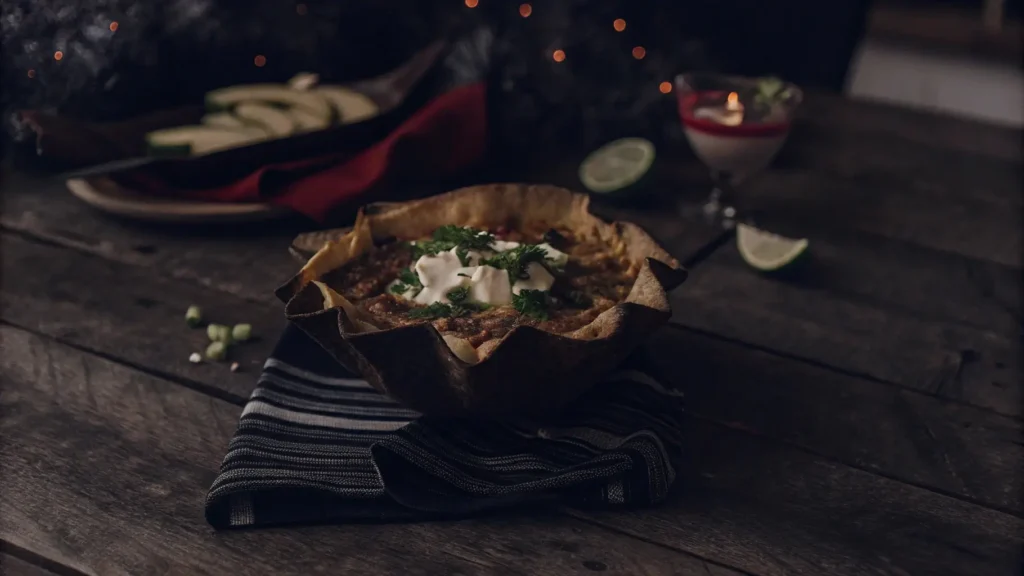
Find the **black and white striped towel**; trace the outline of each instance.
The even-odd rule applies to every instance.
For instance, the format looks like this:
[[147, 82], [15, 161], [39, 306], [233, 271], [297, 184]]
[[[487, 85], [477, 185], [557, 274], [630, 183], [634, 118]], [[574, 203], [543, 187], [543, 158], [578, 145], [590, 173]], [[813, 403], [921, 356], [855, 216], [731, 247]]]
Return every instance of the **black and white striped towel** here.
[[348, 373], [296, 327], [289, 327], [268, 361], [242, 416], [206, 503], [206, 520], [216, 528], [356, 520], [395, 520], [466, 514], [516, 504], [549, 500], [573, 505], [654, 503], [664, 499], [673, 482], [680, 441], [681, 395], [665, 389], [642, 371], [624, 370], [595, 388], [566, 412], [555, 426], [518, 426], [420, 417]]

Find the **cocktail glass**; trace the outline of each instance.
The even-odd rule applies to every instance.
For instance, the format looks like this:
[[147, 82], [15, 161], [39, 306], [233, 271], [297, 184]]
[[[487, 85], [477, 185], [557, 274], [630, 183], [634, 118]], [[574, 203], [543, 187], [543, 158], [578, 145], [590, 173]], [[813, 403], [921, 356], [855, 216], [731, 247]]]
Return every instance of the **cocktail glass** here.
[[694, 152], [710, 170], [714, 186], [702, 210], [710, 220], [720, 221], [723, 226], [732, 227], [738, 216], [735, 189], [740, 183], [767, 167], [783, 145], [790, 131], [792, 119], [803, 98], [802, 91], [795, 85], [773, 78], [753, 78], [710, 73], [690, 73], [677, 76], [675, 82], [677, 101], [684, 132]]

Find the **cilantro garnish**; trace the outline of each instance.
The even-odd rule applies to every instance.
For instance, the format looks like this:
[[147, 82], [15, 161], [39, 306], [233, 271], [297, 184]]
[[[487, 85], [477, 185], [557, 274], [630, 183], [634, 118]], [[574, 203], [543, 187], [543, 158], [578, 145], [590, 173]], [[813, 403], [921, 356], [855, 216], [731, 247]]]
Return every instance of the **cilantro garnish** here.
[[485, 310], [490, 307], [486, 304], [469, 301], [469, 287], [458, 287], [450, 290], [445, 294], [452, 304], [434, 303], [427, 306], [411, 309], [407, 315], [411, 318], [434, 319], [446, 317], [461, 317], [470, 315], [474, 312]]
[[481, 231], [466, 227], [451, 225], [446, 225], [435, 230], [430, 241], [419, 241], [413, 244], [413, 258], [432, 255], [458, 247], [462, 248], [462, 253], [458, 254], [464, 266], [468, 264], [468, 250], [488, 250], [496, 239], [493, 235], [485, 231]]
[[547, 302], [547, 296], [544, 291], [536, 290], [523, 290], [518, 294], [513, 295], [513, 307], [521, 314], [530, 316], [542, 320], [548, 319]]
[[528, 278], [526, 271], [528, 264], [532, 262], [544, 262], [547, 254], [545, 250], [535, 245], [521, 245], [512, 249], [498, 253], [492, 257], [484, 259], [481, 264], [507, 270], [510, 282], [514, 284], [516, 280]]
[[433, 319], [452, 316], [452, 307], [446, 304], [438, 302], [422, 307], [414, 308], [409, 311], [408, 316], [412, 318]]
[[465, 287], [458, 287], [450, 290], [446, 293], [446, 296], [453, 305], [458, 305], [467, 301], [469, 294], [469, 288]]
[[395, 294], [403, 294], [410, 290], [419, 290], [423, 288], [422, 284], [417, 274], [415, 274], [412, 270], [406, 269], [398, 275], [398, 282], [393, 285], [390, 290]]

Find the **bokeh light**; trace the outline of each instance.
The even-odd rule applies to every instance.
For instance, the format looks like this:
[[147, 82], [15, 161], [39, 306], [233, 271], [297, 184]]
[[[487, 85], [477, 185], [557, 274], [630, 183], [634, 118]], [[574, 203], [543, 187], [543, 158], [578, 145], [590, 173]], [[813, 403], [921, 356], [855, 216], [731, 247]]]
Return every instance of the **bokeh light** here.
[[36, 74], [36, 72], [34, 69], [30, 69], [27, 71], [27, 75], [29, 79], [34, 78]]
[[560, 49], [553, 51], [552, 57], [555, 62], [562, 62], [565, 60], [566, 56], [564, 51]]
[[637, 46], [632, 49], [632, 55], [635, 59], [639, 60], [644, 58], [646, 54], [645, 48], [641, 46]]
[[659, 85], [659, 89], [661, 93], [667, 94], [672, 91], [672, 85], [669, 81], [664, 81]]
[[255, 66], [260, 67], [261, 67], [265, 66], [266, 62], [266, 58], [264, 55], [260, 54], [255, 56], [254, 61]]
[[613, 21], [613, 27], [616, 31], [621, 32], [625, 30], [626, 26], [626, 21], [620, 18]]
[[64, 56], [64, 52], [57, 50], [54, 54], [54, 59], [58, 61], [62, 60]]
[[520, 5], [519, 10], [520, 15], [524, 18], [529, 17], [532, 13], [532, 7], [529, 3], [525, 3]]
[[298, 15], [303, 16], [307, 14], [308, 12], [308, 8], [305, 3], [300, 3], [296, 5], [296, 11]]
[[478, 0], [465, 0], [465, 5], [470, 8], [476, 8], [478, 4]]
[[112, 21], [109, 26], [109, 31], [114, 32], [118, 29], [119, 25], [120, 24], [116, 21]]

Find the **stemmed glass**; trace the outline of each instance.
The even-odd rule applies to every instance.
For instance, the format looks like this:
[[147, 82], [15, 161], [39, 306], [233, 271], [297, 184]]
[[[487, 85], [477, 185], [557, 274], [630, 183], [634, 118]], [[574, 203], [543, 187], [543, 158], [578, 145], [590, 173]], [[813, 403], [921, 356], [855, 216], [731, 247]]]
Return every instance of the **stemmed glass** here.
[[744, 218], [748, 215], [737, 214], [735, 187], [770, 164], [789, 134], [792, 118], [803, 97], [802, 91], [795, 85], [773, 78], [752, 78], [710, 73], [690, 73], [677, 76], [675, 82], [677, 101], [685, 135], [695, 153], [710, 170], [714, 186], [702, 210], [711, 221], [718, 220], [724, 227], [732, 227], [737, 216]]

